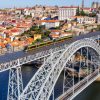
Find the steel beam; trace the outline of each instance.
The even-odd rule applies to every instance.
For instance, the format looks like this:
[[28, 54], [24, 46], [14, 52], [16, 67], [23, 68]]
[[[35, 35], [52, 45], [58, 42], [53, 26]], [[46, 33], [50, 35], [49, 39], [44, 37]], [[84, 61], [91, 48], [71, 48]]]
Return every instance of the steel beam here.
[[19, 95], [21, 94], [23, 90], [23, 86], [22, 77], [21, 67], [16, 67], [18, 68], [14, 68], [10, 69], [9, 73], [9, 77], [8, 90], [7, 100], [18, 100]]

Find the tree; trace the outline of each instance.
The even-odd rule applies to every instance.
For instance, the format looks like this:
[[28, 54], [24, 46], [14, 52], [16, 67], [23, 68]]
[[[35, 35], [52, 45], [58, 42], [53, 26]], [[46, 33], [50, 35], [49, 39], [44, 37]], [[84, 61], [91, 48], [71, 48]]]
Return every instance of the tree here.
[[80, 11], [80, 15], [82, 16], [85, 16], [85, 13], [83, 9]]
[[41, 39], [36, 39], [35, 42], [38, 43], [42, 43], [44, 41]]
[[100, 25], [97, 25], [97, 30], [100, 31]]
[[89, 17], [96, 17], [96, 13], [93, 12], [89, 14]]
[[45, 32], [46, 36], [50, 36], [49, 35], [51, 32], [48, 30]]
[[51, 32], [48, 30], [47, 30], [42, 34], [42, 38], [46, 38], [50, 36], [49, 35]]
[[37, 29], [34, 34], [42, 34], [43, 33], [41, 29]]
[[34, 31], [38, 30], [38, 26], [32, 26], [30, 29], [30, 31]]
[[76, 16], [80, 16], [80, 12], [79, 5], [76, 11]]

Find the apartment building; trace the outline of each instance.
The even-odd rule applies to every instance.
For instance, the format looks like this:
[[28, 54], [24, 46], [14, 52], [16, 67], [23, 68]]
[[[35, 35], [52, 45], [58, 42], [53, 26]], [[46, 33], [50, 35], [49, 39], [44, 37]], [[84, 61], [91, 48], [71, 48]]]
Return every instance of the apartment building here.
[[65, 7], [60, 7], [59, 10], [59, 20], [64, 20], [72, 18], [71, 17], [76, 15], [76, 9], [79, 7], [75, 6], [63, 6]]

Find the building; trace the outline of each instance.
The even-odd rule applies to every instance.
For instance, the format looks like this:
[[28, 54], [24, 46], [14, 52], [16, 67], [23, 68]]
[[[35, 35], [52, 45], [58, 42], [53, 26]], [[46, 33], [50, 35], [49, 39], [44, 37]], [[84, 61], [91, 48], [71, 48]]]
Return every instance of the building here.
[[15, 14], [22, 14], [22, 11], [25, 9], [21, 8], [19, 8], [15, 10]]
[[60, 24], [59, 20], [42, 20], [40, 21], [41, 25], [44, 25], [46, 29], [47, 27], [47, 29], [59, 27]]
[[92, 9], [87, 7], [85, 7], [84, 6], [83, 11], [87, 14], [91, 13]]
[[91, 24], [96, 23], [96, 18], [94, 17], [80, 16], [76, 16], [77, 20], [78, 23], [83, 24], [83, 23], [86, 24]]
[[99, 23], [100, 25], [100, 14], [97, 14], [97, 23]]
[[94, 8], [98, 9], [100, 7], [100, 3], [98, 2], [93, 2], [91, 7]]
[[59, 20], [64, 20], [72, 18], [71, 17], [76, 15], [76, 11], [78, 7], [76, 6], [68, 6], [70, 7], [66, 6], [67, 7], [63, 6], [65, 7], [60, 7], [59, 10]]
[[42, 35], [41, 37], [41, 34], [34, 34], [34, 41], [38, 39], [41, 39]]

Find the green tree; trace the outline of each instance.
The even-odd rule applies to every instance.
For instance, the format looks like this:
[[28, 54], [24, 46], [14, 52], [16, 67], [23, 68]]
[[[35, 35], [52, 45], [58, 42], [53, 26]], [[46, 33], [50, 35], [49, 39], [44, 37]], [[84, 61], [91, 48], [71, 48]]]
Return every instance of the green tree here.
[[47, 30], [42, 34], [42, 38], [48, 38], [50, 33], [52, 33], [48, 30]]
[[96, 17], [96, 13], [93, 12], [89, 14], [89, 17]]
[[43, 32], [41, 31], [43, 30], [38, 28], [37, 31], [36, 29], [34, 34], [42, 34]]
[[34, 31], [38, 30], [38, 26], [32, 26], [30, 29], [30, 31]]
[[76, 16], [80, 16], [80, 12], [79, 5], [76, 11]]
[[80, 11], [80, 15], [82, 16], [85, 16], [85, 13], [83, 9]]
[[100, 25], [97, 25], [97, 30], [100, 31]]
[[36, 39], [35, 41], [36, 43], [40, 43], [44, 41], [41, 39]]

